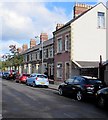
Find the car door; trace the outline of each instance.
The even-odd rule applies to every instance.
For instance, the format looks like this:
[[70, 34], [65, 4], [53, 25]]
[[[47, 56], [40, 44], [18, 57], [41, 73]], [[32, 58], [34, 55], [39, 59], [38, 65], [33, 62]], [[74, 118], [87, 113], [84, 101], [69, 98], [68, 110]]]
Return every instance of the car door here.
[[80, 77], [76, 77], [73, 82], [73, 86], [72, 87], [73, 93], [75, 93], [80, 90], [81, 90], [81, 78]]
[[72, 88], [74, 79], [72, 78], [68, 78], [70, 79], [66, 80], [64, 86], [63, 91], [68, 94], [72, 94]]
[[33, 82], [32, 83], [34, 75], [35, 74], [31, 74], [29, 78], [27, 80], [29, 84], [32, 84]]

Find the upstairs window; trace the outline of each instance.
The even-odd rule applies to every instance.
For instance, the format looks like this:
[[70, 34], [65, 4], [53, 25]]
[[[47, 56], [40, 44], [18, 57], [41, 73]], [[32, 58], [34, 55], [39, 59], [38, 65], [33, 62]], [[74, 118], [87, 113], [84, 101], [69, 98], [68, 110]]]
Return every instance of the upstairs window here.
[[58, 53], [62, 52], [62, 39], [60, 37], [57, 42], [57, 51]]
[[29, 54], [27, 54], [27, 61], [29, 61]]
[[38, 50], [37, 55], [37, 60], [41, 59], [40, 58], [40, 52]]
[[49, 50], [49, 57], [52, 58], [53, 56], [53, 47], [50, 47]]
[[105, 13], [103, 12], [98, 12], [98, 28], [105, 28]]
[[65, 51], [68, 51], [69, 49], [69, 35], [66, 35], [65, 38]]
[[48, 58], [48, 49], [44, 49], [43, 52], [43, 56], [44, 58]]

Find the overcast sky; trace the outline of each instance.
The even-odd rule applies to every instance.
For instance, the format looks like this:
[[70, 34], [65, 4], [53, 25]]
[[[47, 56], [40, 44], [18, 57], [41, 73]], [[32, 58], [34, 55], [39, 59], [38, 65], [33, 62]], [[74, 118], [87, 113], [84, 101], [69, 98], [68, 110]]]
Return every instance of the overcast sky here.
[[[75, 1], [71, 0], [29, 0], [0, 0], [0, 30], [1, 32], [0, 37], [1, 35], [0, 44], [0, 56], [6, 53], [9, 53], [9, 45], [12, 44], [17, 46], [18, 47], [23, 47], [21, 46], [25, 43], [27, 43], [29, 47], [29, 43], [31, 38], [35, 38], [35, 36], [40, 36], [41, 32], [47, 32], [50, 39], [52, 37], [52, 33], [55, 29], [57, 23], [63, 23], [63, 24], [67, 22], [73, 18], [73, 6], [75, 3]], [[89, 0], [91, 1], [84, 0], [86, 1], [83, 0], [83, 2], [89, 2], [86, 4], [94, 5], [101, 1], [105, 3], [105, 0]], [[76, 0], [76, 2], [82, 2], [82, 0]], [[35, 2], [37, 1], [42, 1], [40, 2]]]

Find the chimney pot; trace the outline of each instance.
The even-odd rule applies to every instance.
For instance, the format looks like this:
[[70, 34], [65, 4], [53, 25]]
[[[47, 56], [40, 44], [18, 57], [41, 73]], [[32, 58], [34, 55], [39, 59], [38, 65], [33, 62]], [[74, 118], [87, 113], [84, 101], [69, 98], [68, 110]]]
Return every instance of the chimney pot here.
[[79, 3], [75, 4], [74, 9], [74, 18], [86, 11], [91, 8], [93, 7], [85, 4], [77, 4]]
[[22, 51], [24, 51], [28, 49], [28, 45], [27, 44], [23, 44], [22, 49]]
[[32, 39], [30, 41], [30, 48], [32, 48], [32, 47], [36, 46], [36, 40]]

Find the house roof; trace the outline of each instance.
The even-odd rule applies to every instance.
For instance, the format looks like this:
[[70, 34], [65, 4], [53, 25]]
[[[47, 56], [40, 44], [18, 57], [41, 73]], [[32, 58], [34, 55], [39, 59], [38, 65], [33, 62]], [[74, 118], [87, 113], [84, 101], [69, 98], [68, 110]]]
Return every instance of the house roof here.
[[107, 65], [108, 64], [108, 60], [104, 62], [103, 61], [103, 65]]
[[97, 61], [92, 61], [94, 62], [90, 61], [76, 61], [81, 67], [82, 68], [94, 68], [99, 66], [99, 62]]
[[[37, 49], [41, 48], [42, 45], [40, 44], [39, 44], [35, 46], [26, 50], [23, 52], [21, 53], [23, 54], [27, 54], [25, 53], [31, 52]], [[53, 38], [50, 39], [43, 42], [43, 48], [44, 47], [45, 47], [49, 45], [53, 44]]]
[[97, 4], [86, 11], [76, 17], [72, 19], [63, 26], [55, 31], [52, 33], [54, 33], [62, 29], [63, 28], [64, 28], [69, 25], [73, 22], [78, 19], [82, 16], [88, 12], [92, 9], [99, 5], [99, 4], [103, 4], [104, 6], [104, 8], [105, 6], [107, 10], [107, 7], [101, 2]]

